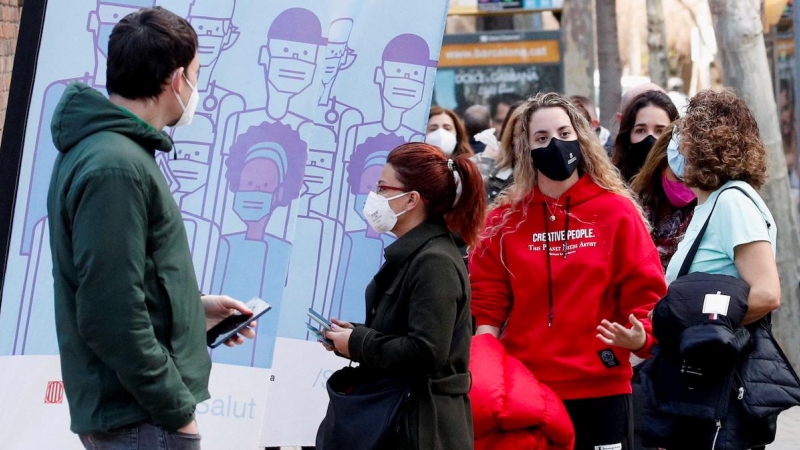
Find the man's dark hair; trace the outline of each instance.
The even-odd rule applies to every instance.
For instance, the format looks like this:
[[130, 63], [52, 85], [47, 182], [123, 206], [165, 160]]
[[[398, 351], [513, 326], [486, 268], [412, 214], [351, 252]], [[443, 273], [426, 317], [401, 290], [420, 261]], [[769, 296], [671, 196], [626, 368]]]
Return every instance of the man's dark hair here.
[[464, 111], [463, 119], [467, 134], [470, 139], [477, 134], [491, 127], [491, 114], [489, 108], [484, 105], [472, 105]]
[[183, 18], [161, 7], [156, 6], [138, 11], [125, 16], [114, 28], [109, 38], [107, 68], [107, 91], [109, 95], [116, 94], [128, 99], [136, 100], [158, 97], [163, 91], [163, 86], [175, 70], [182, 67], [186, 69], [195, 57], [198, 46], [197, 35], [191, 25]]
[[510, 106], [518, 101], [523, 100], [523, 96], [513, 93], [505, 93], [501, 94], [495, 94], [489, 98], [489, 103], [491, 115], [494, 118], [497, 112], [498, 105], [503, 104]]

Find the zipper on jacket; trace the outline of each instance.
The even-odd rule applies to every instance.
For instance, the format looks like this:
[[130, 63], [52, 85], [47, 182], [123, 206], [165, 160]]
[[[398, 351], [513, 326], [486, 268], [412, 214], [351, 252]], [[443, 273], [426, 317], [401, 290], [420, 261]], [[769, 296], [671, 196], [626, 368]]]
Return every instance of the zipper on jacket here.
[[744, 384], [738, 372], [734, 371], [734, 382], [733, 389], [737, 394], [737, 400], [743, 400], [745, 392]]

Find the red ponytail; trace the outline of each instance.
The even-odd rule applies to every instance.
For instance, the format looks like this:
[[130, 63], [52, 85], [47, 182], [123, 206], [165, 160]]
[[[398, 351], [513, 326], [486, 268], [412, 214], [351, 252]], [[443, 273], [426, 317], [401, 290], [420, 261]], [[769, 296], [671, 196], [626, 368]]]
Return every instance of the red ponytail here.
[[[483, 226], [486, 212], [486, 196], [481, 175], [474, 163], [470, 160], [468, 155], [461, 155], [448, 160], [437, 147], [422, 143], [408, 143], [395, 148], [388, 156], [387, 163], [392, 165], [400, 181], [407, 189], [416, 191], [425, 199], [427, 216], [443, 215], [450, 230], [459, 233], [468, 246], [472, 247], [478, 243], [478, 235]], [[460, 193], [455, 181], [460, 178]]]

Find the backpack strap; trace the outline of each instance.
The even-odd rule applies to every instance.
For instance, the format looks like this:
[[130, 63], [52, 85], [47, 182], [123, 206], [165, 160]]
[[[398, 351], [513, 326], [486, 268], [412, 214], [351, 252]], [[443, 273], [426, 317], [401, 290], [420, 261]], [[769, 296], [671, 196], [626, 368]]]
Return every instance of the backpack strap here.
[[[721, 191], [716, 198], [711, 211], [703, 226], [697, 236], [685, 258], [677, 277], [679, 278], [688, 274], [701, 242], [708, 226], [717, 202], [723, 193], [728, 190], [734, 189], [738, 190], [744, 194], [756, 205], [757, 209], [761, 212], [758, 204], [748, 192], [737, 186], [731, 186]], [[772, 224], [764, 218], [768, 230], [771, 229]]]

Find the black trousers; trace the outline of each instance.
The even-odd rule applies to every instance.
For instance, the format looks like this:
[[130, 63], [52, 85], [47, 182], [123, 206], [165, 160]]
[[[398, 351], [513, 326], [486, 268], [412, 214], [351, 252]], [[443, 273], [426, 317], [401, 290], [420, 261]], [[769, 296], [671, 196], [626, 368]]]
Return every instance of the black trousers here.
[[616, 395], [614, 396], [563, 401], [575, 428], [576, 438], [575, 450], [632, 450], [633, 429], [632, 424], [632, 395]]

